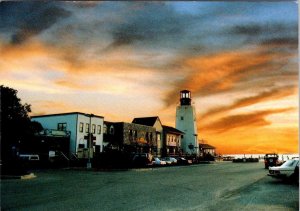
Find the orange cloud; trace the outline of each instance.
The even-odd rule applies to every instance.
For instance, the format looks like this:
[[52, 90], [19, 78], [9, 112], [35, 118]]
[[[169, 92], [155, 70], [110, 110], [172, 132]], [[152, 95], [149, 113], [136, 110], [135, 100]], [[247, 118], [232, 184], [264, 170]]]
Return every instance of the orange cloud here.
[[[91, 54], [86, 48], [78, 46], [68, 46], [66, 45], [62, 46], [52, 45], [33, 39], [18, 45], [6, 44], [0, 42], [0, 51], [3, 62], [0, 63], [0, 72], [5, 72], [8, 67], [12, 71], [25, 71], [29, 69], [32, 71], [59, 71], [68, 74], [86, 76], [87, 73], [94, 73], [125, 74], [129, 72], [140, 72], [147, 69], [143, 69], [139, 63], [140, 59], [139, 54], [132, 49], [128, 47], [104, 54], [100, 52]], [[41, 69], [41, 59], [47, 60], [42, 65]]]
[[64, 80], [58, 80], [54, 82], [56, 85], [67, 88], [75, 90], [82, 90], [80, 91], [87, 90], [91, 90], [95, 89], [95, 86], [93, 84], [89, 84], [89, 85], [85, 83], [83, 85], [83, 83], [78, 81]]
[[204, 119], [213, 115], [219, 114], [222, 113], [227, 112], [234, 109], [243, 107], [266, 101], [271, 101], [283, 98], [294, 94], [298, 92], [295, 86], [287, 86], [285, 87], [281, 87], [273, 89], [269, 91], [262, 92], [257, 95], [245, 98], [238, 100], [231, 105], [222, 107], [215, 108], [208, 111], [202, 115], [197, 118], [201, 119], [203, 121]]
[[282, 109], [277, 109], [261, 111], [256, 112], [248, 114], [234, 115], [226, 117], [223, 118], [215, 122], [204, 125], [199, 128], [200, 133], [201, 135], [201, 131], [214, 133], [222, 133], [235, 129], [243, 129], [248, 128], [259, 127], [264, 126], [272, 124], [266, 120], [265, 121], [265, 117], [272, 114], [288, 112], [288, 111], [295, 110], [295, 108], [284, 108]]
[[[174, 103], [173, 98], [177, 96], [180, 89], [187, 89], [191, 91], [194, 96], [204, 96], [224, 92], [233, 91], [239, 89], [249, 89], [248, 82], [257, 87], [262, 86], [270, 82], [265, 80], [259, 80], [269, 75], [269, 80], [272, 76], [276, 80], [282, 76], [280, 69], [287, 64], [289, 59], [293, 58], [296, 54], [294, 53], [278, 51], [271, 51], [272, 47], [268, 46], [261, 46], [242, 50], [234, 51], [220, 52], [213, 54], [189, 58], [183, 61], [183, 66], [189, 70], [183, 79], [178, 80], [174, 85], [176, 88], [168, 93], [165, 99], [166, 105], [169, 106]], [[287, 73], [293, 75], [295, 80], [297, 80], [297, 73], [295, 71]], [[255, 83], [255, 81], [260, 81], [260, 83]]]
[[[45, 90], [44, 83], [48, 84], [47, 88], [51, 88], [52, 91], [62, 91], [62, 88], [68, 88], [63, 91], [69, 90], [93, 91], [111, 92], [113, 93], [121, 93], [128, 89], [133, 87], [146, 85], [152, 83], [158, 83], [156, 77], [159, 72], [149, 68], [144, 68], [139, 62], [143, 57], [129, 47], [120, 49], [105, 54], [99, 53], [100, 54], [89, 53], [78, 47], [59, 46], [47, 44], [43, 42], [31, 39], [18, 45], [6, 44], [0, 42], [0, 49], [2, 60], [0, 63], [0, 76], [2, 83], [19, 84], [31, 84], [33, 80], [38, 87], [37, 81], [43, 83], [39, 90]], [[138, 73], [140, 83], [137, 83], [137, 75]], [[17, 80], [21, 78], [21, 83]]]

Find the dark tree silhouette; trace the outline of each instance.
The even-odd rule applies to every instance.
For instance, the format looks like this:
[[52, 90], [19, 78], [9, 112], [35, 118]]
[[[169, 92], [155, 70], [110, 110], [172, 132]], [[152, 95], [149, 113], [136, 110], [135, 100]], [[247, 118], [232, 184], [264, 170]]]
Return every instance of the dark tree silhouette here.
[[29, 113], [31, 112], [31, 107], [28, 103], [22, 104], [21, 99], [17, 97], [18, 91], [14, 89], [0, 85], [0, 102], [1, 108], [0, 112], [1, 134], [1, 159], [3, 164], [12, 162], [16, 160], [16, 149], [21, 141], [26, 141], [27, 137], [32, 137], [34, 133], [41, 129], [39, 125], [30, 121]]

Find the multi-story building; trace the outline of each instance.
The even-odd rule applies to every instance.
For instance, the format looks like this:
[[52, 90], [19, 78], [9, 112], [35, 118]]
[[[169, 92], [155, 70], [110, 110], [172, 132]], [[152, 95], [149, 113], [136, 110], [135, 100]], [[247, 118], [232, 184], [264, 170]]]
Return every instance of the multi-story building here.
[[181, 137], [184, 133], [183, 132], [178, 130], [175, 128], [168, 126], [163, 125], [163, 156], [172, 155], [177, 155], [181, 154]]
[[121, 122], [112, 122], [104, 121], [104, 142], [107, 146], [109, 148], [130, 152], [147, 153], [152, 153], [156, 146], [156, 131], [154, 127], [143, 125], [131, 123]]
[[156, 148], [154, 148], [154, 150], [153, 154], [158, 155], [156, 156], [161, 156], [163, 147], [163, 129], [162, 124], [158, 116], [153, 116], [155, 117], [144, 117], [134, 118], [132, 122], [132, 123], [149, 126], [154, 127], [156, 131]]
[[[69, 150], [69, 154], [76, 154], [80, 149], [93, 148], [94, 153], [99, 153], [103, 151], [103, 127], [104, 117], [96, 115], [77, 112], [73, 112], [69, 113], [64, 113], [34, 116], [32, 116], [30, 120], [39, 122], [43, 127], [45, 129], [50, 129], [61, 131], [69, 131], [70, 137]], [[91, 140], [89, 137], [90, 132], [92, 135]]]

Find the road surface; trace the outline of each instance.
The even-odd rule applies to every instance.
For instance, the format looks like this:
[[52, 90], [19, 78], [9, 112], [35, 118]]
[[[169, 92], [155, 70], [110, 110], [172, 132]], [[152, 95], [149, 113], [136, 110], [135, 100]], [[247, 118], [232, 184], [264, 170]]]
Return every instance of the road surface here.
[[282, 182], [266, 176], [267, 172], [264, 168], [263, 163], [243, 163], [217, 162], [213, 164], [202, 164], [189, 166], [167, 167], [162, 168], [107, 172], [63, 169], [65, 170], [46, 170], [34, 172], [37, 177], [29, 180], [1, 180], [1, 210], [137, 210], [252, 210], [299, 210], [299, 189], [298, 185]]

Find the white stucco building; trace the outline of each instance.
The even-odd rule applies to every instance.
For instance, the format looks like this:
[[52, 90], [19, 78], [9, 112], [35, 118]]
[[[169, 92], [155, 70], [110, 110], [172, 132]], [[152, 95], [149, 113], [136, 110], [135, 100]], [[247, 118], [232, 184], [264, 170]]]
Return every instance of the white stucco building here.
[[[194, 153], [198, 154], [199, 153], [197, 133], [197, 127], [196, 114], [194, 106], [191, 105], [191, 92], [187, 90], [182, 90], [180, 93], [180, 104], [181, 105], [177, 106], [176, 113], [176, 126], [177, 127], [175, 128], [185, 133], [182, 136], [181, 143], [181, 147], [184, 153], [188, 153], [189, 154]], [[193, 146], [193, 149], [189, 149], [191, 148], [188, 146]]]
[[88, 143], [87, 137], [90, 130], [95, 140], [91, 140], [92, 145], [95, 153], [103, 152], [103, 129], [104, 117], [96, 115], [88, 114], [77, 112], [73, 112], [71, 113], [63, 113], [46, 115], [32, 116], [30, 120], [39, 122], [43, 127], [45, 129], [50, 129], [61, 130], [70, 132], [70, 148], [69, 152], [77, 155], [78, 149], [88, 148]]

